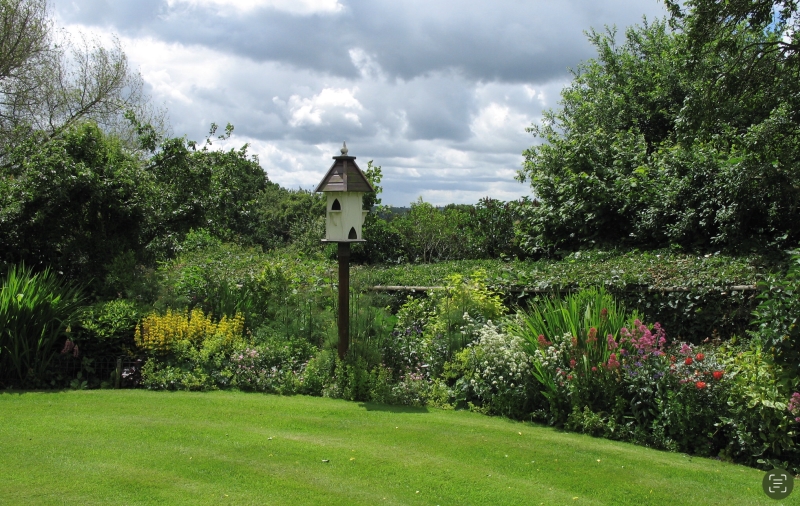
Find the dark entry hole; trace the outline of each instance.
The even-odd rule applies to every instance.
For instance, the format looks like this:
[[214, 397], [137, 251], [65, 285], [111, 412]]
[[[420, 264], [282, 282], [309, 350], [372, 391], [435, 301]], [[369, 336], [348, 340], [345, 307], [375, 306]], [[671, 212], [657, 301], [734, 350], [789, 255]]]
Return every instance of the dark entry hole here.
[[348, 239], [357, 239], [357, 233], [354, 227], [351, 227], [348, 237]]
[[331, 210], [333, 210], [337, 211], [341, 210], [341, 205], [338, 199], [335, 199], [332, 205]]

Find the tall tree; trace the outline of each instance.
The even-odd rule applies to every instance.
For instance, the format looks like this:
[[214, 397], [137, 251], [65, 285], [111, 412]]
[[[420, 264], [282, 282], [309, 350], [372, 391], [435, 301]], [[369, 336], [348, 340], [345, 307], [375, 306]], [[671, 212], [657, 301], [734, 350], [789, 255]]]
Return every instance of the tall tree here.
[[[738, 87], [718, 84], [719, 69], [729, 68], [728, 82], [742, 79], [744, 68], [730, 69], [733, 52], [704, 51], [694, 59], [688, 35], [677, 25], [658, 20], [628, 29], [620, 45], [613, 30], [588, 35], [599, 55], [578, 67], [572, 83], [563, 90], [560, 108], [545, 114], [542, 124], [529, 129], [544, 142], [527, 150], [519, 179], [529, 180], [541, 205], [527, 209], [528, 249], [533, 254], [594, 245], [680, 246], [692, 249], [736, 249], [785, 244], [800, 237], [800, 226], [794, 218], [800, 206], [800, 139], [791, 99], [796, 84], [789, 78], [779, 53], [764, 53], [758, 70], [760, 84], [746, 94], [737, 93]], [[775, 33], [743, 29], [728, 35], [731, 48], [774, 39]]]
[[57, 137], [79, 121], [92, 120], [108, 132], [113, 132], [132, 142], [134, 135], [123, 115], [132, 110], [139, 119], [165, 131], [165, 113], [150, 104], [144, 92], [143, 81], [138, 73], [132, 70], [118, 40], [107, 47], [82, 35], [77, 42], [58, 30], [48, 16], [46, 0], [0, 0], [0, 150], [33, 131], [43, 132], [46, 140]]

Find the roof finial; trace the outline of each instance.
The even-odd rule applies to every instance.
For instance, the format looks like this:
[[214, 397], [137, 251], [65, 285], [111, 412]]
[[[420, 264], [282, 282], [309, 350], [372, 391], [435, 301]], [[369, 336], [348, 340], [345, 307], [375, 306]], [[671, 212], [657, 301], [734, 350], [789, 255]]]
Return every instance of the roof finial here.
[[343, 146], [340, 150], [343, 156], [346, 156], [348, 152], [348, 149], [345, 142], [343, 140]]

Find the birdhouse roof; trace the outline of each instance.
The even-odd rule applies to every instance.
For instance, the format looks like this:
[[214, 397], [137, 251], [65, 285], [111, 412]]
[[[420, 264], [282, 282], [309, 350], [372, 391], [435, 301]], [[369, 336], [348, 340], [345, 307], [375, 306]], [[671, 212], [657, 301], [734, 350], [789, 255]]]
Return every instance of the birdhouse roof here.
[[366, 193], [375, 191], [363, 173], [357, 165], [355, 161], [356, 157], [346, 155], [346, 148], [343, 148], [343, 154], [340, 156], [333, 156], [334, 163], [316, 188], [314, 192], [362, 192]]

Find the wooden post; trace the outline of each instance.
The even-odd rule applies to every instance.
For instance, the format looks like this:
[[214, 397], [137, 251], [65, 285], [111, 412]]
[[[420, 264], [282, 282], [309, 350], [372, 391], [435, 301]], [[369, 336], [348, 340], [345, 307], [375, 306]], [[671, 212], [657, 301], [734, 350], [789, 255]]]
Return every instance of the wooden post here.
[[338, 242], [338, 270], [339, 274], [338, 299], [338, 355], [341, 360], [344, 359], [349, 347], [349, 274], [350, 246], [350, 242]]
[[115, 378], [115, 388], [118, 389], [121, 387], [122, 361], [122, 358], [118, 358], [116, 363]]

